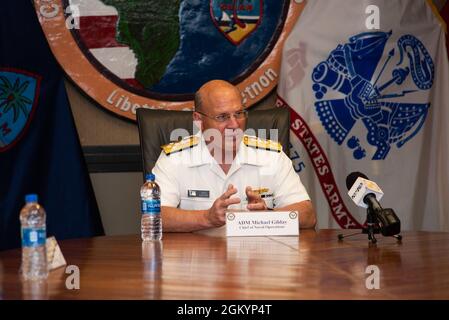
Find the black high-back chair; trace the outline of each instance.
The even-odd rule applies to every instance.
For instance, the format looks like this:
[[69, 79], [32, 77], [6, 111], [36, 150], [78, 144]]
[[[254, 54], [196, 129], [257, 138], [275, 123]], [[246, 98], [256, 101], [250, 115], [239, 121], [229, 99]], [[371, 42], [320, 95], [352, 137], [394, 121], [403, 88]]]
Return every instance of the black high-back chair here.
[[[186, 130], [185, 135], [191, 135], [196, 133], [198, 129], [193, 125], [192, 112], [186, 111], [173, 111], [145, 109], [141, 108], [137, 110], [137, 120], [139, 133], [144, 175], [151, 172], [162, 150], [161, 146], [171, 142], [170, 135], [174, 129], [182, 129]], [[289, 156], [289, 140], [290, 114], [288, 109], [282, 108], [272, 108], [274, 109], [256, 110], [249, 110], [247, 125], [247, 129], [253, 129], [258, 136], [258, 129], [265, 129], [266, 134], [263, 138], [270, 139], [270, 129], [278, 129], [278, 135], [277, 140], [282, 144], [284, 152]]]

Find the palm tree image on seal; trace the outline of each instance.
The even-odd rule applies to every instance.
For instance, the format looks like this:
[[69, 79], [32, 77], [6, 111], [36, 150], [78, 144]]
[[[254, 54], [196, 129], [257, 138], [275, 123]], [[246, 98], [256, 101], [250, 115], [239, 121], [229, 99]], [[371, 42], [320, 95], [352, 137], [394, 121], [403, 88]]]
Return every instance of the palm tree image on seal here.
[[27, 105], [32, 104], [32, 101], [23, 95], [29, 84], [29, 81], [20, 82], [19, 78], [17, 78], [13, 85], [6, 77], [0, 75], [0, 116], [2, 112], [5, 114], [12, 110], [13, 110], [14, 114], [13, 120], [14, 124], [18, 119], [21, 112], [26, 118], [28, 114]]
[[101, 0], [105, 4], [115, 7], [119, 15], [116, 38], [119, 43], [129, 46], [133, 51], [137, 58], [138, 62], [135, 77], [144, 87], [150, 87], [154, 84], [159, 82], [163, 75], [167, 66], [177, 52], [180, 43], [179, 24], [179, 9], [181, 0]]

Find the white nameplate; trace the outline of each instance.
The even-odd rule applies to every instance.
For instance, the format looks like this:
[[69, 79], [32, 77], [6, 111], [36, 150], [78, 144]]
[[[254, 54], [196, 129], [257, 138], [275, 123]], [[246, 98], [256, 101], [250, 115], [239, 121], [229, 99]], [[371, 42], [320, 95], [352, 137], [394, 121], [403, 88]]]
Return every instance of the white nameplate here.
[[247, 212], [237, 211], [230, 211], [226, 213], [226, 236], [230, 237], [233, 236], [295, 236], [299, 235], [299, 228], [298, 215], [297, 211], [251, 211]]

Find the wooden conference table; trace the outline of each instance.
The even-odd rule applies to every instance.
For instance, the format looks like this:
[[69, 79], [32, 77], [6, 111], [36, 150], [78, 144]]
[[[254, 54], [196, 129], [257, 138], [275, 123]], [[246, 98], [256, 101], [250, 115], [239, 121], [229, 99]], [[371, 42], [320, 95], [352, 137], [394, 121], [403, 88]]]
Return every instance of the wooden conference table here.
[[[22, 283], [18, 272], [20, 264], [20, 250], [0, 251], [0, 298], [6, 299], [234, 299], [449, 299], [449, 233], [405, 232], [402, 243], [397, 243], [395, 239], [378, 236], [377, 246], [369, 245], [365, 234], [339, 242], [336, 237], [340, 230], [304, 230], [299, 237], [261, 237], [227, 238], [196, 234], [166, 233], [161, 244], [142, 244], [138, 235], [122, 236], [110, 236], [60, 241], [60, 245], [68, 264], [78, 266], [80, 273], [80, 290], [70, 290], [66, 289], [66, 279], [71, 275], [65, 273], [65, 267], [52, 271], [47, 281], [42, 284]], [[380, 289], [367, 290], [366, 285], [368, 265], [377, 265], [380, 271]]]

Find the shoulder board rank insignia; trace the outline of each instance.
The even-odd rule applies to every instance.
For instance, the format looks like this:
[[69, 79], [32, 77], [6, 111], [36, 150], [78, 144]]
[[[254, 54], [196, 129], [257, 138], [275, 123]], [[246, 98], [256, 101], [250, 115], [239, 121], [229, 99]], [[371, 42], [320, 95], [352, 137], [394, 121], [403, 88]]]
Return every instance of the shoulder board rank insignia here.
[[197, 145], [198, 145], [199, 141], [199, 140], [198, 136], [193, 135], [193, 136], [186, 137], [183, 139], [177, 142], [172, 142], [168, 144], [161, 146], [161, 147], [167, 156], [168, 155], [187, 149], [192, 148]]
[[278, 142], [270, 140], [266, 140], [251, 136], [244, 136], [243, 141], [246, 146], [258, 149], [266, 150], [270, 151], [281, 152], [282, 150], [282, 145]]

